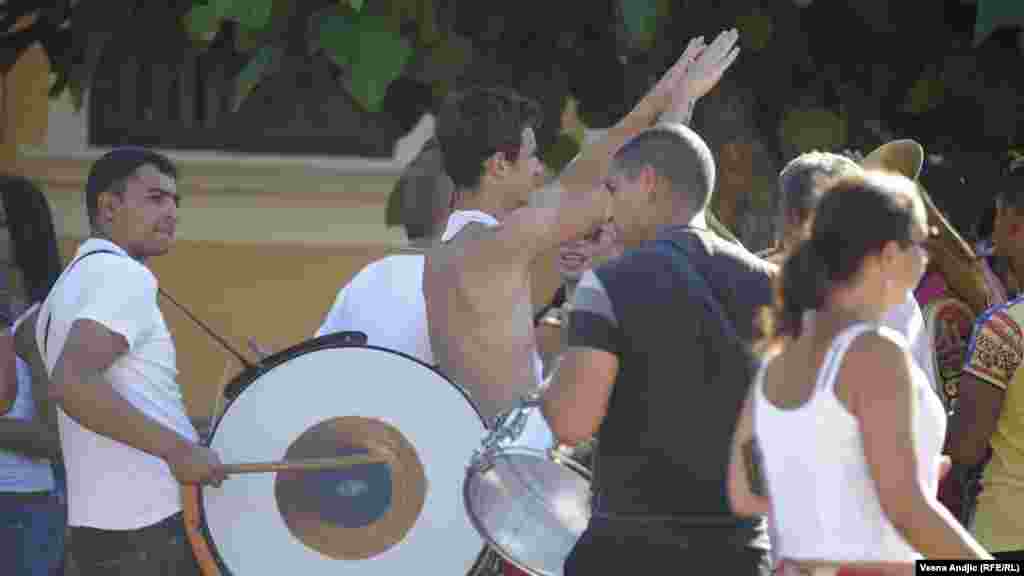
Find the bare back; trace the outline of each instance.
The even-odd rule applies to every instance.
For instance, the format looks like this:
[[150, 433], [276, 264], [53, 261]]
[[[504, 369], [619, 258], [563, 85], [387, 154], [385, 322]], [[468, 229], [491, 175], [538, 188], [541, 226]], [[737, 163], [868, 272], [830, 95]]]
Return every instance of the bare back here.
[[447, 243], [436, 246], [428, 252], [424, 274], [424, 290], [432, 348], [442, 371], [457, 384], [467, 389], [488, 421], [514, 406], [517, 401], [537, 388], [536, 342], [532, 321], [532, 299], [528, 258], [504, 259], [482, 250], [488, 243], [480, 241], [495, 234], [496, 230], [472, 222]]

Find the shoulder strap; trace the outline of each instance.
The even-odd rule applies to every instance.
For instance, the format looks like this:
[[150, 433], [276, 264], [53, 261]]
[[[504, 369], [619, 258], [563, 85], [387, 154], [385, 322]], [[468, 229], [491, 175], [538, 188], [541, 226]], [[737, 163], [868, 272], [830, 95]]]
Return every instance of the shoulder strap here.
[[741, 341], [734, 324], [725, 312], [720, 302], [707, 281], [689, 262], [688, 256], [681, 246], [674, 241], [669, 239], [654, 241], [655, 248], [668, 257], [678, 275], [695, 289], [697, 295], [705, 299], [715, 316], [719, 318], [728, 335]]
[[[79, 262], [90, 256], [97, 254], [111, 254], [121, 256], [118, 252], [112, 250], [100, 249], [84, 254], [70, 263], [61, 277], [66, 277], [71, 271], [74, 266]], [[52, 319], [52, 312], [48, 312], [44, 334], [43, 353], [45, 355], [47, 351], [48, 339], [50, 331], [50, 326]]]
[[826, 390], [833, 388], [846, 351], [856, 338], [863, 333], [877, 328], [877, 326], [867, 323], [858, 323], [847, 327], [836, 336], [831, 344], [820, 372], [820, 379], [815, 386]]

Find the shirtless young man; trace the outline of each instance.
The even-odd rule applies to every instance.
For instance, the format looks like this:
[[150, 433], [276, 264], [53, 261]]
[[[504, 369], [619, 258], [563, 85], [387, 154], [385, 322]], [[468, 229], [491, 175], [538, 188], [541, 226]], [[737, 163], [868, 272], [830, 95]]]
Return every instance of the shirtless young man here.
[[572, 162], [557, 180], [530, 198], [533, 189], [543, 174], [537, 159], [533, 126], [537, 120], [536, 105], [516, 95], [501, 91], [476, 89], [450, 97], [441, 111], [437, 129], [446, 168], [456, 187], [456, 207], [440, 244], [428, 251], [424, 277], [424, 291], [433, 350], [443, 372], [470, 392], [485, 418], [491, 421], [538, 387], [540, 369], [533, 324], [529, 265], [539, 254], [584, 235], [610, 218], [611, 201], [599, 182], [604, 177], [613, 153], [631, 138], [652, 125], [666, 112], [691, 109], [694, 102], [709, 91], [736, 57], [737, 31], [725, 31], [708, 47], [701, 38], [693, 39], [677, 62], [624, 118]]

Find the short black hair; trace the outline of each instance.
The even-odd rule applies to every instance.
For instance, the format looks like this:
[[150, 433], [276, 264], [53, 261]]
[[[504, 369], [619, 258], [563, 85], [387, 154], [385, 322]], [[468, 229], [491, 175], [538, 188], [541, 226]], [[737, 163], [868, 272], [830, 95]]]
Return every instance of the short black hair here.
[[103, 191], [111, 190], [117, 193], [123, 193], [124, 180], [133, 174], [141, 166], [151, 164], [161, 173], [174, 179], [178, 179], [178, 170], [172, 161], [164, 155], [146, 148], [132, 147], [122, 147], [107, 152], [92, 165], [85, 187], [85, 201], [90, 225], [96, 226], [98, 214], [98, 197]]
[[15, 264], [22, 270], [29, 304], [44, 300], [62, 271], [62, 267], [51, 209], [43, 193], [34, 183], [23, 177], [11, 175], [0, 175], [0, 197], [6, 214]]
[[710, 202], [715, 185], [716, 168], [713, 156], [708, 146], [696, 132], [683, 124], [661, 124], [644, 131], [625, 144], [615, 153], [613, 165], [616, 170], [622, 170], [630, 180], [637, 178], [644, 166], [651, 166], [657, 175], [666, 179], [675, 193], [696, 211], [704, 210]]
[[502, 152], [512, 161], [516, 161], [522, 142], [522, 131], [528, 127], [537, 130], [542, 122], [542, 112], [538, 103], [511, 90], [491, 87], [474, 87], [461, 92], [454, 92], [447, 97], [442, 105], [438, 116], [436, 133], [443, 154], [445, 171], [452, 180], [458, 190], [474, 190], [479, 187], [484, 171], [484, 162], [498, 151]]

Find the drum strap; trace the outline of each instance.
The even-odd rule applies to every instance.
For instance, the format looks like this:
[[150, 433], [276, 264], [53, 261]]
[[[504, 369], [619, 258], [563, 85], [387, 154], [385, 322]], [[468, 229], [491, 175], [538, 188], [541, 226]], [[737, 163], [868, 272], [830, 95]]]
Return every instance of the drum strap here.
[[[689, 297], [702, 300], [719, 320], [726, 335], [731, 340], [735, 340], [744, 350], [748, 349], [736, 331], [733, 323], [726, 314], [719, 301], [706, 279], [690, 264], [688, 255], [684, 248], [672, 239], [659, 239], [653, 243], [653, 247], [667, 258], [671, 264], [679, 286], [686, 286]], [[609, 519], [618, 518], [618, 515], [601, 511], [600, 464], [600, 440], [598, 437], [598, 448], [593, 453], [592, 512], [594, 517]], [[648, 516], [630, 516], [631, 519], [648, 520], [655, 522], [665, 522], [667, 518]], [[735, 518], [726, 517], [717, 517], [714, 521], [735, 523]], [[699, 518], [695, 520], [701, 524], [714, 523], [710, 518]], [[674, 521], [686, 521], [681, 518]]]
[[[239, 360], [246, 369], [250, 369], [261, 366], [259, 360], [254, 364], [250, 361], [205, 324], [192, 314], [189, 310], [179, 303], [160, 287], [158, 287], [158, 294], [169, 301], [216, 341]], [[69, 264], [62, 277], [66, 277], [77, 263], [94, 254], [110, 254], [122, 257], [126, 257], [117, 251], [101, 249], [86, 253]], [[52, 313], [48, 314], [44, 335], [43, 353], [46, 353], [52, 317]]]
[[[104, 250], [102, 249], [89, 252], [81, 256], [72, 262], [67, 268], [63, 276], [66, 277], [75, 265], [88, 257], [97, 254], [110, 254], [120, 256], [120, 253], [110, 250]], [[52, 312], [48, 313], [44, 334], [43, 353], [45, 355], [47, 350], [48, 340], [52, 318]]]

